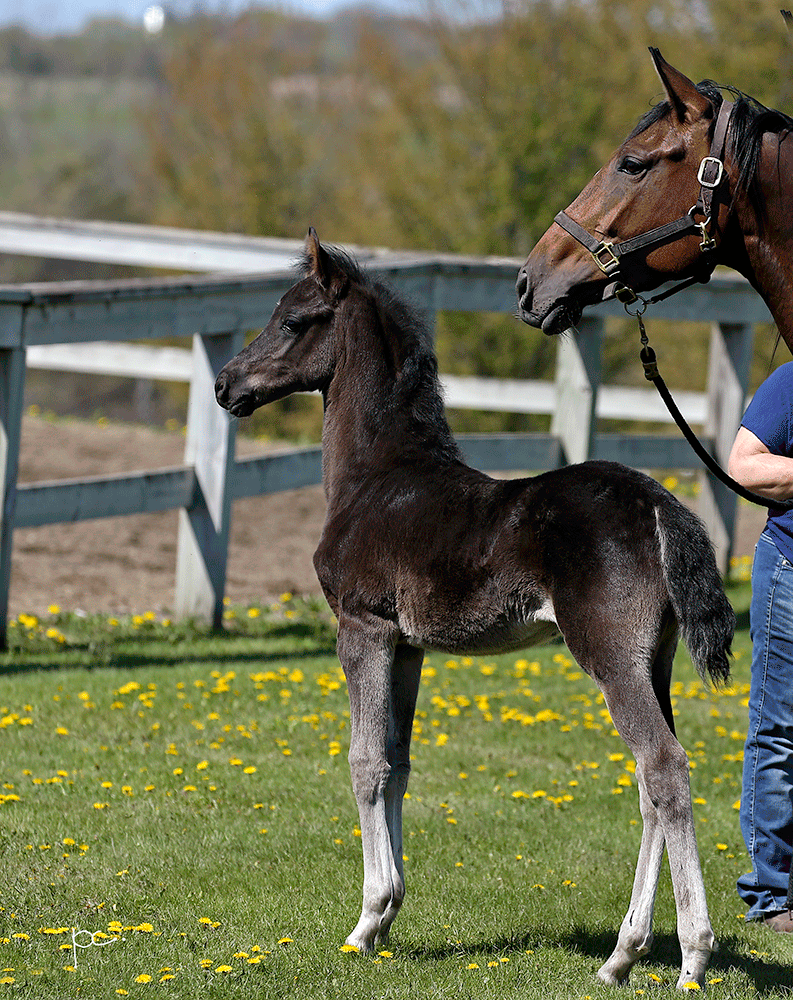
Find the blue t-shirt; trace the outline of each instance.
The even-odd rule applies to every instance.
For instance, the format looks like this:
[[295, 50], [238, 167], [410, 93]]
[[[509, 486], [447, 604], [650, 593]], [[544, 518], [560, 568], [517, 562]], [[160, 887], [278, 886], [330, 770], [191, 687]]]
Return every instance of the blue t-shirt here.
[[[755, 393], [742, 419], [742, 425], [750, 431], [775, 455], [793, 458], [793, 361], [782, 365], [771, 374]], [[788, 561], [793, 562], [793, 510], [785, 511], [779, 508], [770, 508], [765, 530]]]

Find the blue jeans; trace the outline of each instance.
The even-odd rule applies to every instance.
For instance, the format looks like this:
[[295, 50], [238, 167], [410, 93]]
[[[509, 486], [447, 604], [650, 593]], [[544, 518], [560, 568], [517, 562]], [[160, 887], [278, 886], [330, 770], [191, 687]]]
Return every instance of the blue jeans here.
[[786, 909], [793, 840], [793, 568], [768, 535], [762, 534], [756, 546], [752, 574], [752, 596], [750, 624], [753, 647], [749, 704], [749, 724], [744, 754], [740, 824], [753, 869], [738, 880], [738, 891], [747, 906], [746, 920], [757, 920]]

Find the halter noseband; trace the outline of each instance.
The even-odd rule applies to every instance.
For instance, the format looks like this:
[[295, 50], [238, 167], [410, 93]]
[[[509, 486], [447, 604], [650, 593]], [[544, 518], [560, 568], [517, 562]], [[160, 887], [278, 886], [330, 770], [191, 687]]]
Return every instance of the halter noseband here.
[[[641, 250], [650, 251], [693, 233], [701, 235], [700, 249], [704, 255], [716, 250], [716, 241], [707, 229], [711, 224], [714, 195], [726, 176], [723, 161], [727, 133], [734, 102], [724, 100], [720, 106], [709, 154], [701, 160], [697, 174], [700, 190], [697, 202], [684, 216], [632, 238], [618, 243], [597, 239], [563, 211], [557, 214], [554, 221], [588, 250], [600, 270], [608, 277], [615, 280], [604, 289], [603, 299], [615, 296], [626, 305], [636, 302], [639, 297], [630, 287], [617, 279], [623, 276], [623, 260]], [[704, 264], [704, 276], [699, 275], [662, 294], [663, 298], [696, 281], [708, 281], [715, 266], [715, 261], [706, 260]], [[694, 215], [704, 216], [702, 223], [695, 221]]]

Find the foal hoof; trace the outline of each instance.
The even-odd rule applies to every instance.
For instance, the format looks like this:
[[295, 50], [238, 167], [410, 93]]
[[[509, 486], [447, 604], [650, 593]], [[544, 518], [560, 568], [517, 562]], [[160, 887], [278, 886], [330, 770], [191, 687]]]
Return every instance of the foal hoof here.
[[597, 978], [606, 985], [615, 986], [626, 986], [629, 981], [629, 973], [618, 975], [608, 969], [606, 964], [599, 969], [597, 973]]

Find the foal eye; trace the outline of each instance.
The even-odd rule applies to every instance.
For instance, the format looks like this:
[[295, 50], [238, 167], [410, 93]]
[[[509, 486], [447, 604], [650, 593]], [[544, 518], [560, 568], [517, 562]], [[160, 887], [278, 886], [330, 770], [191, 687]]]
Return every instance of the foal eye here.
[[632, 176], [638, 176], [647, 171], [649, 165], [643, 161], [631, 156], [625, 156], [620, 162], [617, 169]]
[[281, 328], [285, 333], [296, 336], [303, 332], [308, 324], [306, 320], [295, 316], [286, 316], [281, 323]]

